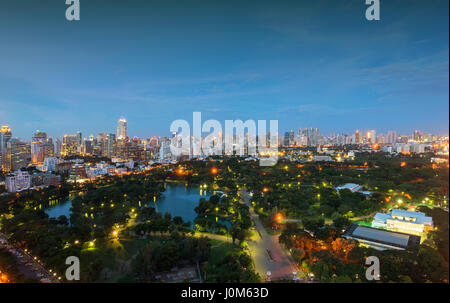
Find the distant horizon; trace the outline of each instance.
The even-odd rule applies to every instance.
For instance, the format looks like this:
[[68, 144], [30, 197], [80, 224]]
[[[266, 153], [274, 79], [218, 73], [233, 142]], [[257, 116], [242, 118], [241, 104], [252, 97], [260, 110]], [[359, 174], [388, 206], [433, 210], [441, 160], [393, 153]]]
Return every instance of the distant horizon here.
[[[427, 131], [417, 128], [405, 133], [399, 131], [395, 129], [389, 129], [385, 131], [379, 131], [378, 129], [370, 128], [356, 128], [352, 130], [348, 131], [343, 131], [331, 130], [323, 132], [319, 126], [306, 126], [309, 128], [318, 128], [320, 134], [324, 136], [329, 136], [333, 132], [335, 136], [343, 134], [346, 135], [352, 135], [358, 130], [364, 135], [371, 130], [375, 130], [377, 135], [387, 135], [387, 133], [391, 131], [395, 131], [399, 135], [408, 136], [413, 134], [417, 129], [422, 134], [429, 134], [441, 137], [449, 136], [449, 133], [435, 133]], [[12, 138], [17, 138], [24, 142], [31, 141], [33, 134], [38, 131], [46, 133], [48, 138], [49, 137], [62, 139], [64, 135], [69, 134], [75, 134], [80, 131], [83, 139], [88, 138], [92, 135], [96, 138], [100, 133], [116, 134], [116, 128], [112, 131], [105, 130], [97, 133], [88, 132], [84, 132], [77, 129], [65, 133], [59, 136], [53, 135], [47, 131], [43, 128], [39, 128], [33, 131], [31, 131], [30, 136], [26, 138], [14, 135], [14, 130], [9, 124], [5, 123], [0, 123], [0, 126], [5, 125], [9, 126], [11, 130]], [[170, 137], [170, 130], [165, 134], [156, 134], [140, 136], [135, 135], [127, 131], [127, 135], [130, 139], [136, 137], [142, 139], [146, 139], [154, 137]], [[305, 126], [295, 129], [279, 130], [278, 135], [279, 137], [283, 137], [286, 132], [293, 131], [297, 134], [300, 128], [304, 130]], [[202, 132], [202, 136], [210, 133], [208, 132]], [[127, 119], [123, 115], [118, 120], [123, 118]], [[128, 120], [126, 120], [128, 130]]]

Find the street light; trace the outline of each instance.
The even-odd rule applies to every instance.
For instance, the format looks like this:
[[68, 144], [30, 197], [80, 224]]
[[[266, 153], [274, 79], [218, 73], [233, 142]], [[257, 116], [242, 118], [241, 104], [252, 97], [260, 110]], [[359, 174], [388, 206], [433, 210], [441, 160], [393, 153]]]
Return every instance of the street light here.
[[281, 214], [278, 214], [276, 218], [278, 222], [281, 222], [283, 218]]

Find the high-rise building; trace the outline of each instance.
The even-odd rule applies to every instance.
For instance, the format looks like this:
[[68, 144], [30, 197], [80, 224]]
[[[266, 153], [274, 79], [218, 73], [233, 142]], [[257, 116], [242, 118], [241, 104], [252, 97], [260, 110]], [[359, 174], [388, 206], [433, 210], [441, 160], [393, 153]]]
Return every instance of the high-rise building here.
[[78, 154], [81, 154], [82, 148], [82, 134], [79, 130], [76, 135], [77, 139], [77, 150]]
[[60, 156], [62, 151], [62, 143], [60, 139], [58, 138], [55, 139], [54, 148], [54, 155], [56, 156]]
[[72, 156], [77, 155], [77, 135], [73, 134], [65, 134], [63, 139], [61, 155], [64, 156]]
[[413, 136], [413, 140], [417, 142], [418, 142], [422, 141], [422, 137], [420, 131], [421, 130], [414, 130]]
[[12, 137], [12, 135], [11, 130], [8, 125], [2, 125], [0, 129], [0, 168], [1, 170], [6, 162], [6, 144]]
[[398, 136], [396, 132], [394, 131], [389, 131], [386, 136], [385, 141], [386, 144], [395, 144], [397, 142], [397, 138]]
[[107, 143], [107, 133], [99, 133], [96, 139], [97, 144], [100, 150], [100, 155], [104, 157], [108, 156], [107, 155], [106, 147]]
[[106, 136], [105, 145], [105, 153], [108, 158], [110, 158], [113, 156], [114, 156], [116, 149], [116, 138], [115, 134], [109, 134]]
[[92, 155], [93, 153], [93, 141], [84, 139], [81, 146], [81, 150], [80, 151], [82, 155]]
[[359, 131], [360, 130], [356, 130], [355, 132], [354, 139], [354, 143], [356, 144], [360, 144], [362, 141], [361, 135]]
[[6, 153], [6, 161], [4, 167], [4, 171], [15, 171], [25, 167], [29, 164], [28, 163], [30, 152], [30, 145], [27, 144], [16, 139], [11, 139], [7, 142]]
[[371, 130], [367, 131], [367, 139], [368, 143], [374, 144], [375, 142], [376, 144], [376, 130]]
[[44, 157], [43, 143], [39, 141], [32, 141], [31, 144], [31, 150], [32, 164], [37, 165], [39, 165], [43, 163]]
[[290, 146], [294, 146], [295, 144], [295, 134], [293, 130], [290, 130], [289, 133], [289, 144]]
[[168, 160], [171, 158], [170, 141], [170, 139], [166, 138], [162, 138], [161, 141], [160, 149], [159, 154], [159, 158], [161, 162]]
[[117, 139], [122, 140], [127, 138], [127, 122], [125, 118], [121, 117], [118, 121], [117, 128]]
[[48, 157], [54, 157], [55, 155], [55, 145], [54, 145], [52, 137], [49, 137], [46, 142], [45, 142], [43, 146], [44, 154], [44, 159]]
[[31, 155], [32, 163], [35, 165], [41, 165], [45, 159], [44, 146], [47, 140], [47, 134], [44, 132], [39, 131], [41, 130], [37, 130], [34, 134], [32, 138], [31, 145]]
[[285, 132], [284, 136], [283, 145], [283, 146], [287, 146], [286, 147], [290, 145], [290, 132]]

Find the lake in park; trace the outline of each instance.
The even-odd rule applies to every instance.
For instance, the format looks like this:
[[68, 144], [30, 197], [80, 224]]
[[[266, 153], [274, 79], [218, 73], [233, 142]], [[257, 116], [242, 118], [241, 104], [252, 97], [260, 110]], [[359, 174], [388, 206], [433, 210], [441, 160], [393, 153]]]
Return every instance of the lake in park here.
[[[163, 192], [161, 197], [156, 200], [156, 207], [157, 211], [163, 214], [167, 212], [173, 216], [171, 217], [181, 216], [185, 222], [189, 221], [193, 223], [197, 215], [193, 209], [197, 206], [200, 198], [208, 199], [214, 192], [203, 190], [198, 186], [190, 186], [186, 187], [184, 184], [174, 183], [166, 183], [166, 190]], [[71, 201], [68, 199], [44, 211], [51, 217], [56, 218], [59, 216], [64, 215], [68, 218], [70, 218]], [[149, 206], [155, 206], [155, 203], [149, 202]]]

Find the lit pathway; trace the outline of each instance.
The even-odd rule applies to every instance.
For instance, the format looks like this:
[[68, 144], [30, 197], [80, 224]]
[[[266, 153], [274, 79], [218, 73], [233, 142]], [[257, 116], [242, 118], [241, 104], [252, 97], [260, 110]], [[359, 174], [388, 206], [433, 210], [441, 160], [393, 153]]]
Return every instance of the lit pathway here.
[[[13, 255], [16, 259], [18, 263], [18, 267], [20, 272], [26, 277], [32, 277], [38, 280], [45, 278], [49, 280], [49, 283], [62, 283], [57, 278], [54, 273], [50, 273], [44, 266], [30, 255], [20, 248], [12, 244], [3, 244], [0, 243], [0, 247], [3, 247], [9, 250], [12, 249], [19, 253], [23, 256], [21, 262], [17, 256], [18, 255]], [[8, 237], [4, 234], [0, 232], [0, 237], [7, 243], [8, 243]], [[37, 274], [42, 274], [42, 277], [37, 277]], [[31, 265], [28, 266], [24, 265], [27, 263]]]
[[251, 255], [255, 265], [255, 268], [264, 281], [267, 279], [267, 272], [271, 271], [271, 280], [289, 279], [293, 279], [293, 271], [297, 271], [297, 276], [302, 277], [303, 273], [299, 271], [295, 263], [281, 246], [278, 241], [278, 235], [269, 235], [263, 226], [258, 216], [254, 211], [249, 199], [248, 193], [243, 189], [240, 193], [242, 200], [249, 206], [251, 217], [255, 225], [256, 229], [248, 243], [249, 245]]
[[208, 238], [224, 242], [228, 242], [231, 243], [232, 241], [232, 240], [231, 236], [221, 235], [204, 232], [195, 231], [194, 237], [199, 237], [203, 236]]

